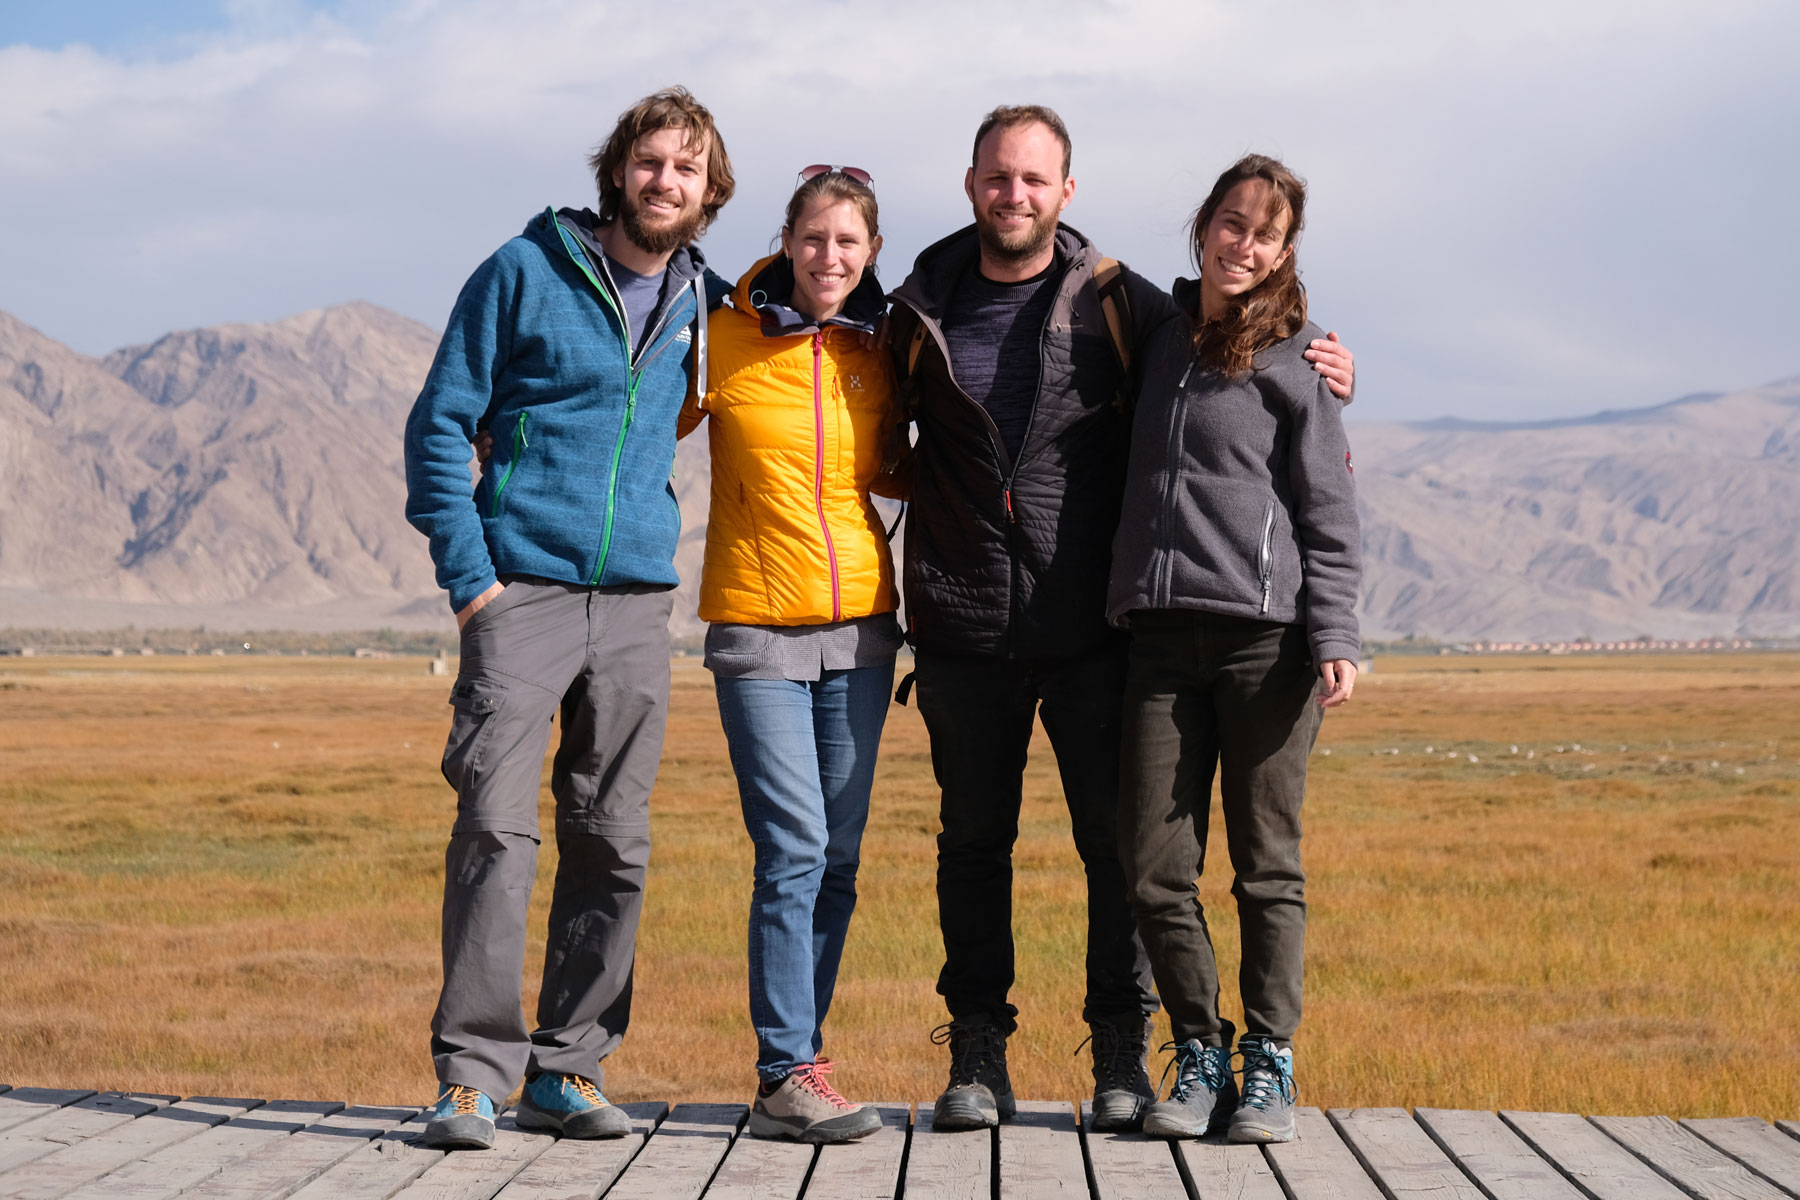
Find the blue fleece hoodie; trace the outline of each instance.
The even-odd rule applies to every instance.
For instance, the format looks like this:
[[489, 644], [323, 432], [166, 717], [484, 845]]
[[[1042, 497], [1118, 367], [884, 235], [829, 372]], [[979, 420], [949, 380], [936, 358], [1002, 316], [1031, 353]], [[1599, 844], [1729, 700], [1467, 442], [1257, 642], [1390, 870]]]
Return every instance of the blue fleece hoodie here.
[[[697, 292], [705, 291], [714, 304], [725, 288], [694, 249], [679, 250], [670, 261], [671, 284], [654, 333], [633, 362], [622, 307], [599, 256], [584, 248], [575, 226], [582, 214], [545, 210], [480, 266], [463, 288], [405, 431], [408, 521], [428, 536], [438, 579], [457, 612], [504, 574], [529, 575], [585, 585], [677, 584], [673, 561], [681, 521], [671, 482], [677, 417], [703, 349], [693, 341], [704, 329]], [[472, 494], [468, 471], [471, 441], [481, 427], [493, 433], [494, 452]]]

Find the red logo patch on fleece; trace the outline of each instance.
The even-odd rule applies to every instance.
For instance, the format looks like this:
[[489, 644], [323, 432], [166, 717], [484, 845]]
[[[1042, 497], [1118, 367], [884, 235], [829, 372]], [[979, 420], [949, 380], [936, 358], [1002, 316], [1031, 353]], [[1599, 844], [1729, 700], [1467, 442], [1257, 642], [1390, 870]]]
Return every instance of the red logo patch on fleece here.
[[1347, 449], [1345, 457], [1347, 471], [1353, 474], [1354, 470], [1351, 454], [1352, 453]]

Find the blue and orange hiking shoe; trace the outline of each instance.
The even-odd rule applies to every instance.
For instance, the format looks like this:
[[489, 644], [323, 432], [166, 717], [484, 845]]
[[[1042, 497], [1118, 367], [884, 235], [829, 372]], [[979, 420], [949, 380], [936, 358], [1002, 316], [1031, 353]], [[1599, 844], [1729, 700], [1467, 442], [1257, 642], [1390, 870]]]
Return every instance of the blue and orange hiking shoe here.
[[493, 1146], [495, 1137], [495, 1108], [489, 1097], [475, 1088], [457, 1084], [446, 1084], [441, 1094], [427, 1112], [428, 1122], [421, 1140], [423, 1145], [439, 1149], [488, 1149]]
[[1231, 1117], [1227, 1135], [1231, 1142], [1264, 1143], [1292, 1141], [1296, 1135], [1294, 1109], [1297, 1093], [1293, 1072], [1292, 1048], [1278, 1048], [1273, 1040], [1265, 1037], [1242, 1037], [1238, 1043], [1238, 1053], [1242, 1060], [1242, 1101]]
[[608, 1101], [592, 1081], [579, 1075], [544, 1072], [529, 1081], [514, 1112], [514, 1119], [520, 1128], [554, 1130], [569, 1138], [588, 1139], [619, 1137], [631, 1131], [630, 1117]]

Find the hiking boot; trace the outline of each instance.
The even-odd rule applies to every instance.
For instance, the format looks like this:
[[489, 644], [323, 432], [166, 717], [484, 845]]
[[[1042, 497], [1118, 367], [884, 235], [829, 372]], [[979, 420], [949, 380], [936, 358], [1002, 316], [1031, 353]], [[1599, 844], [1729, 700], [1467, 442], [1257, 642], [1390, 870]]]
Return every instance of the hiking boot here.
[[992, 1127], [1016, 1114], [1016, 1107], [1006, 1064], [1006, 1033], [998, 1023], [986, 1017], [953, 1021], [932, 1031], [932, 1043], [950, 1046], [951, 1061], [948, 1085], [933, 1106], [933, 1129], [960, 1130]]
[[1297, 1093], [1293, 1072], [1291, 1048], [1277, 1048], [1273, 1040], [1265, 1037], [1242, 1037], [1238, 1043], [1238, 1053], [1242, 1060], [1242, 1101], [1230, 1119], [1227, 1135], [1231, 1142], [1254, 1143], [1288, 1142], [1296, 1137], [1294, 1110]]
[[1146, 1108], [1156, 1099], [1146, 1072], [1148, 1021], [1141, 1013], [1131, 1012], [1096, 1018], [1089, 1022], [1091, 1032], [1086, 1044], [1091, 1046], [1095, 1086], [1090, 1127], [1096, 1131], [1132, 1131], [1141, 1128]]
[[610, 1104], [592, 1081], [580, 1075], [544, 1072], [529, 1081], [513, 1114], [519, 1128], [556, 1131], [569, 1138], [588, 1139], [618, 1137], [630, 1132], [631, 1120], [622, 1110]]
[[759, 1087], [747, 1124], [747, 1132], [759, 1138], [780, 1138], [812, 1144], [845, 1142], [869, 1135], [881, 1127], [881, 1115], [873, 1108], [846, 1100], [823, 1078], [832, 1069], [829, 1063], [802, 1064], [770, 1091], [767, 1084]]
[[456, 1084], [446, 1084], [441, 1094], [427, 1112], [428, 1121], [420, 1144], [437, 1149], [491, 1149], [495, 1138], [495, 1109], [488, 1096], [474, 1088]]
[[1174, 1056], [1164, 1074], [1174, 1069], [1176, 1077], [1168, 1098], [1151, 1105], [1142, 1122], [1145, 1135], [1166, 1138], [1198, 1138], [1223, 1127], [1236, 1107], [1237, 1089], [1230, 1068], [1230, 1051], [1223, 1047], [1209, 1047], [1193, 1039], [1184, 1042], [1164, 1044], [1163, 1050], [1173, 1049]]

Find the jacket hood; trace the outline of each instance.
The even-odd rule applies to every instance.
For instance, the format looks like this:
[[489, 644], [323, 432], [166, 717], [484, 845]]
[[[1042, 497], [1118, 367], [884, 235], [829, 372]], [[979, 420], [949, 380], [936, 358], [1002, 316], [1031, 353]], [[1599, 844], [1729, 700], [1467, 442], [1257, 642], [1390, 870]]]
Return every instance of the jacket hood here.
[[866, 270], [839, 314], [821, 323], [792, 307], [794, 277], [792, 260], [785, 254], [778, 253], [758, 261], [740, 279], [728, 299], [733, 308], [746, 313], [755, 312], [760, 316], [763, 335], [771, 338], [816, 333], [822, 326], [837, 325], [869, 333], [874, 333], [886, 312], [886, 298], [874, 272]]
[[1171, 288], [1171, 295], [1177, 306], [1190, 320], [1197, 320], [1200, 310], [1200, 283], [1198, 279], [1177, 278]]
[[[907, 303], [929, 317], [936, 319], [961, 279], [979, 259], [979, 240], [975, 225], [970, 224], [928, 247], [917, 256], [911, 275], [893, 292], [893, 299]], [[1055, 239], [1055, 268], [1060, 268], [1085, 259], [1091, 265], [1101, 257], [1094, 243], [1068, 224], [1059, 224]]]
[[[576, 236], [591, 253], [598, 255], [604, 252], [596, 236], [601, 224], [593, 210], [564, 207], [555, 211], [557, 222]], [[671, 256], [666, 268], [672, 280], [679, 284], [689, 283], [703, 272], [706, 266], [704, 256], [698, 248], [690, 245], [678, 248]], [[525, 228], [525, 235], [535, 238], [558, 250], [562, 249], [561, 242], [550, 222], [550, 209], [532, 217]]]

